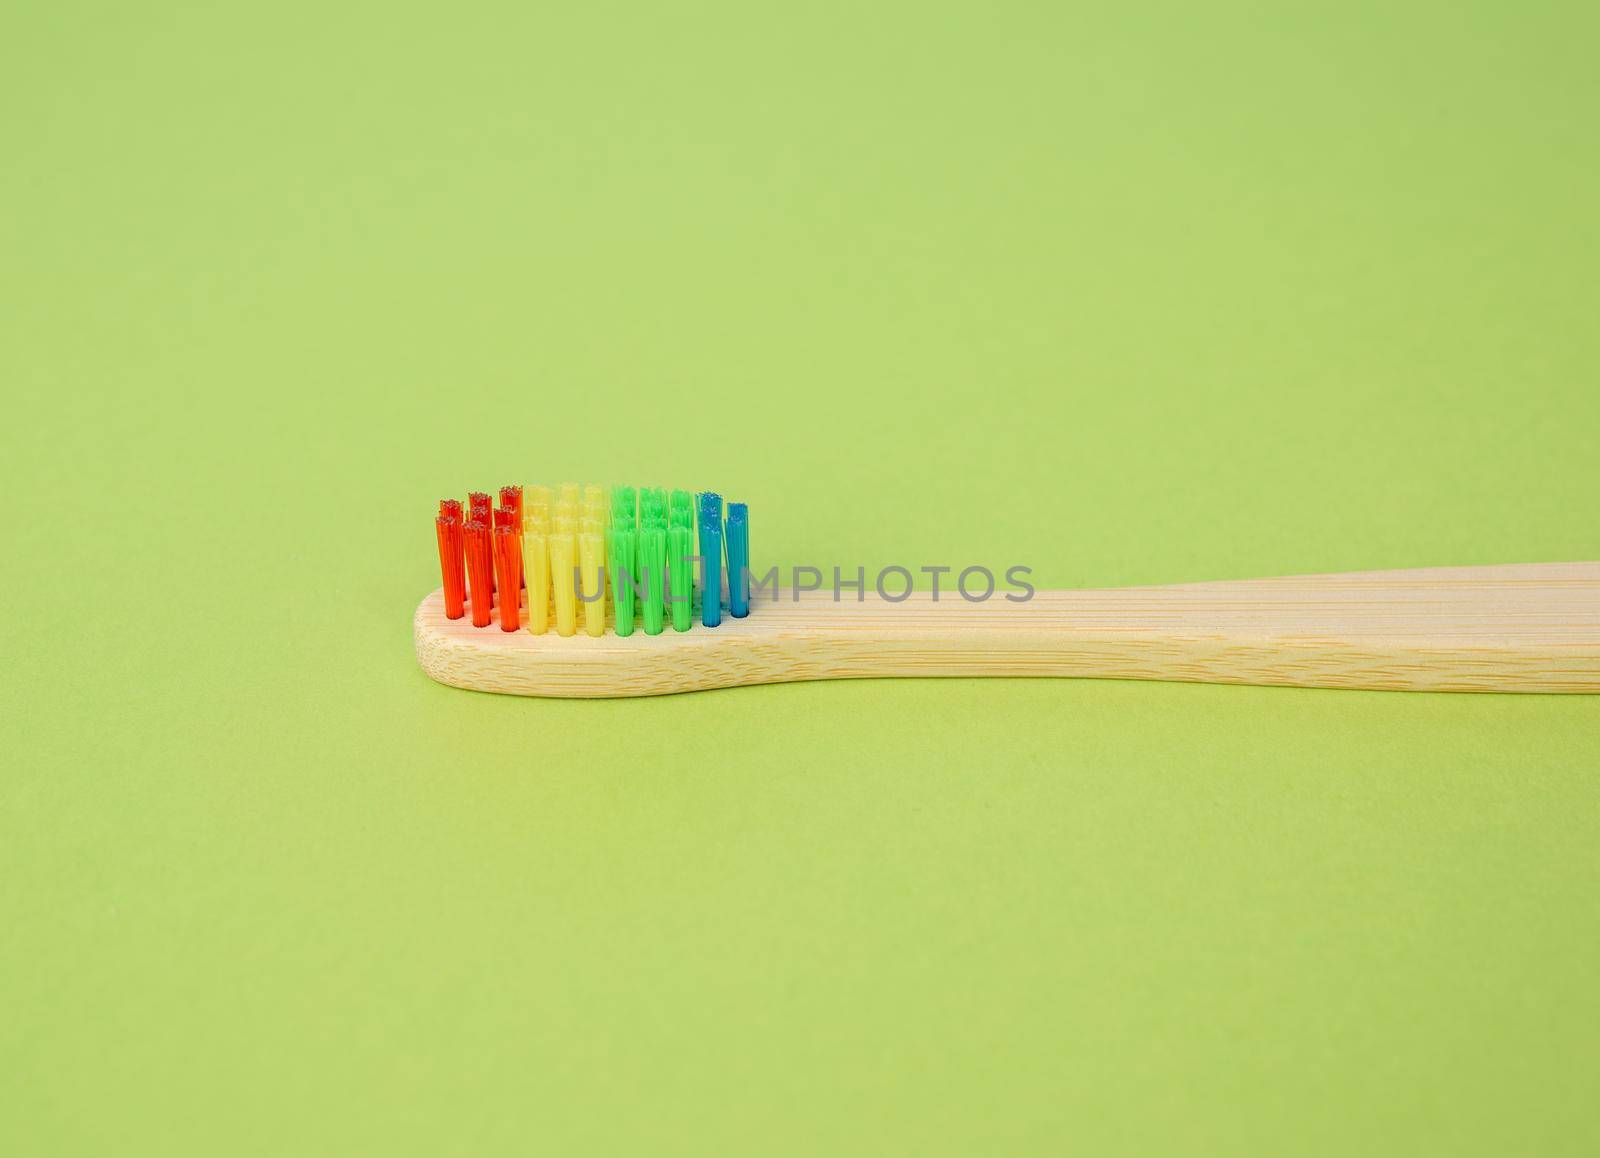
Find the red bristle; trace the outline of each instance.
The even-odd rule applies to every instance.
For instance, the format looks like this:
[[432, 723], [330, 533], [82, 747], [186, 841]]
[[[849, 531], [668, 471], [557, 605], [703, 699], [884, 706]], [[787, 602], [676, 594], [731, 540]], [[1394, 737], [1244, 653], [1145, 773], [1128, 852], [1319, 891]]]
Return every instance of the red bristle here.
[[523, 494], [522, 487], [514, 485], [500, 488], [499, 495], [501, 506], [512, 513], [514, 519], [513, 526], [519, 534], [523, 531], [522, 515], [523, 511], [522, 502]]
[[[512, 513], [513, 517], [512, 525], [519, 536], [525, 531], [523, 500], [523, 488], [519, 485], [513, 485], [500, 488], [501, 506]], [[519, 581], [519, 591], [525, 588], [525, 577]]]
[[[439, 499], [438, 504], [438, 518], [452, 518], [461, 524], [461, 499]], [[456, 560], [461, 560], [462, 540], [458, 529], [456, 533]], [[450, 601], [450, 585], [446, 580], [445, 588], [446, 614]], [[461, 610], [458, 606], [451, 619], [461, 619]], [[440, 565], [443, 565], [443, 557], [440, 557]]]
[[462, 526], [458, 518], [442, 516], [436, 519], [436, 534], [440, 558], [445, 610], [448, 619], [455, 620], [464, 616], [464, 571]]
[[511, 590], [516, 593], [510, 600], [516, 605], [520, 622], [521, 593], [525, 585], [524, 577], [525, 565], [523, 554], [522, 535], [514, 534], [511, 538], [510, 553], [514, 571], [514, 582]]
[[[491, 531], [493, 526], [492, 499], [486, 492], [473, 492], [468, 495], [469, 509], [469, 521], [478, 521], [483, 523]], [[493, 591], [495, 587], [495, 582], [491, 564], [488, 580], [488, 590]]]
[[516, 522], [513, 510], [500, 508], [493, 511], [493, 521], [495, 529], [503, 528], [516, 530]]
[[520, 628], [520, 600], [518, 596], [521, 580], [521, 540], [514, 528], [508, 522], [497, 525], [493, 533], [493, 552], [498, 588], [502, 595], [499, 605], [500, 628], [506, 632], [514, 632]]
[[470, 601], [473, 625], [479, 628], [489, 626], [492, 606], [492, 570], [490, 529], [483, 521], [475, 519], [464, 525], [465, 555], [470, 587]]

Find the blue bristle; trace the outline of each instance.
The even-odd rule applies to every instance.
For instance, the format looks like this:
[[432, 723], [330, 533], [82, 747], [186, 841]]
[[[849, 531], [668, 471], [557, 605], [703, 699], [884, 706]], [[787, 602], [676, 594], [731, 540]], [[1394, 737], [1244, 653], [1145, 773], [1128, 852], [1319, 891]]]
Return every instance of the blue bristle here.
[[729, 613], [736, 618], [742, 618], [748, 615], [748, 569], [749, 563], [748, 512], [746, 504], [729, 502], [727, 510], [725, 536], [729, 591]]
[[721, 617], [721, 574], [723, 549], [722, 499], [719, 494], [707, 492], [699, 495], [699, 552], [702, 558], [704, 585], [702, 593], [702, 624], [707, 627], [719, 626]]

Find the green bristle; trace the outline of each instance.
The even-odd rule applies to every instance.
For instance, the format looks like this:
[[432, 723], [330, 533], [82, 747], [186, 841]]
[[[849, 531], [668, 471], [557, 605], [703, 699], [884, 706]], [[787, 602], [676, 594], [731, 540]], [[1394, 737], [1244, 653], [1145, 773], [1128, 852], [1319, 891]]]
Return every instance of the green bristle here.
[[661, 488], [643, 488], [639, 491], [640, 527], [654, 526], [659, 527], [666, 527], [666, 492]]
[[630, 486], [614, 487], [611, 493], [612, 519], [614, 525], [629, 527], [635, 526], [637, 507], [637, 493], [635, 488]]
[[669, 526], [692, 529], [694, 525], [694, 501], [690, 492], [683, 490], [673, 490], [670, 497]]
[[667, 532], [668, 576], [670, 587], [668, 603], [670, 607], [673, 628], [679, 632], [690, 630], [693, 618], [693, 576], [688, 560], [692, 552], [691, 545], [692, 534], [688, 526], [672, 525]]
[[642, 614], [645, 633], [649, 635], [659, 634], [663, 628], [665, 571], [667, 562], [666, 533], [661, 526], [647, 526], [639, 531], [639, 561], [647, 576], [647, 585]]
[[635, 623], [635, 583], [637, 568], [637, 535], [631, 528], [623, 529], [614, 525], [607, 534], [607, 557], [609, 561], [616, 634], [624, 637], [633, 634]]

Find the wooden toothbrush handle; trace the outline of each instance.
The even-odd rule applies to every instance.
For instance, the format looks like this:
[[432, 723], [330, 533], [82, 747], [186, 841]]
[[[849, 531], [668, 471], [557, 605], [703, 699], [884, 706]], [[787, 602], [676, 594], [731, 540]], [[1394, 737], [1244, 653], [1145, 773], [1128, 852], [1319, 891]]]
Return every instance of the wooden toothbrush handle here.
[[[1031, 601], [968, 603], [945, 594], [937, 604], [920, 595], [898, 606], [862, 605], [796, 606], [792, 627], [822, 631], [830, 641], [824, 660], [839, 674], [950, 675], [1039, 675], [1402, 690], [1600, 693], [1600, 562], [1349, 573], [1097, 590], [1039, 591]], [[761, 608], [764, 617], [783, 620], [783, 607]]]
[[680, 634], [564, 638], [472, 629], [443, 619], [438, 593], [423, 602], [416, 619], [418, 658], [434, 678], [460, 686], [537, 695], [624, 696], [809, 679], [936, 676], [1061, 676], [1400, 690], [1600, 693], [1600, 562], [1579, 562], [1338, 574], [1095, 590], [1040, 591], [1024, 603], [1000, 595], [974, 604], [947, 590], [936, 602], [925, 592], [888, 604], [868, 591], [866, 600], [835, 602], [828, 591], [757, 599], [748, 618]]

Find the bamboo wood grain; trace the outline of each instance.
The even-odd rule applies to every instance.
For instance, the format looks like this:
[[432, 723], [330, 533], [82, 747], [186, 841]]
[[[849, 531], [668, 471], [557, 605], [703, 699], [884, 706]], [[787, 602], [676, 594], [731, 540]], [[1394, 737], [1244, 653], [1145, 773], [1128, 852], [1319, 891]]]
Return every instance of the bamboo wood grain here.
[[513, 694], [565, 697], [637, 696], [800, 680], [886, 677], [1058, 676], [1401, 690], [1573, 693], [1600, 693], [1600, 561], [1354, 573], [1095, 590], [1039, 591], [1031, 601], [970, 603], [945, 593], [937, 603], [922, 592], [897, 605], [878, 600], [834, 602], [829, 591], [757, 600], [747, 618], [680, 633], [559, 637], [470, 627], [470, 619], [446, 620], [439, 590], [422, 599], [414, 620], [416, 654], [426, 674], [457, 687]]

